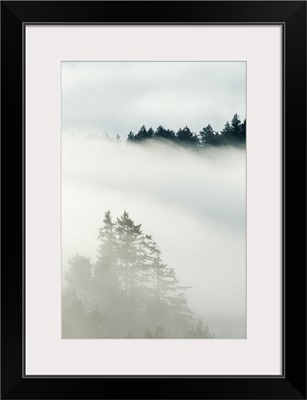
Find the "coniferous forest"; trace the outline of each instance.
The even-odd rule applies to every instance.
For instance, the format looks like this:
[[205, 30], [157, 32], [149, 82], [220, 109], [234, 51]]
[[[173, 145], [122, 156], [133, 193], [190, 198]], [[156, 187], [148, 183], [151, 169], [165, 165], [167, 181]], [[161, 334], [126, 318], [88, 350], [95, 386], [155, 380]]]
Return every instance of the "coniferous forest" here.
[[141, 224], [136, 224], [126, 211], [114, 221], [109, 210], [105, 215], [98, 233], [97, 257], [95, 261], [76, 253], [69, 261], [69, 267], [65, 276], [66, 284], [63, 289], [62, 306], [62, 338], [205, 338], [209, 339], [215, 337], [204, 324], [201, 318], [197, 318], [187, 304], [186, 292], [190, 288], [180, 283], [177, 279], [175, 269], [163, 263], [158, 245], [152, 236], [143, 233]]
[[163, 140], [178, 144], [195, 148], [206, 148], [214, 146], [224, 146], [228, 145], [240, 147], [245, 146], [246, 138], [246, 119], [242, 122], [237, 113], [232, 118], [231, 123], [227, 122], [224, 127], [220, 132], [214, 131], [210, 124], [206, 126], [197, 134], [193, 132], [187, 127], [181, 128], [176, 132], [170, 129], [166, 129], [160, 125], [155, 131], [151, 128], [148, 129], [143, 125], [137, 133], [130, 132], [126, 141], [136, 143], [143, 142], [149, 140]]

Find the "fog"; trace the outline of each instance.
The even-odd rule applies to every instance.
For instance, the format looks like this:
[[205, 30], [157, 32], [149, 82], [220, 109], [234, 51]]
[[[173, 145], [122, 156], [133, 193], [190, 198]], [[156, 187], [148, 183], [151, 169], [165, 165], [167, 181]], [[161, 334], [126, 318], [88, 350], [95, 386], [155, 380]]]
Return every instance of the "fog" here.
[[214, 130], [219, 131], [224, 127], [226, 121], [230, 121], [234, 114], [238, 113], [242, 121], [245, 120], [246, 62], [62, 62], [62, 129], [69, 132], [100, 133], [106, 131], [112, 136], [120, 135], [124, 140], [130, 131], [137, 132], [143, 124], [154, 129], [160, 125], [175, 131], [187, 125], [193, 131], [197, 133], [206, 125], [211, 124]]
[[[245, 150], [230, 146], [210, 146], [202, 150], [184, 147], [172, 142], [145, 141], [139, 144], [126, 142], [129, 131], [137, 133], [142, 125], [155, 130], [160, 125], [175, 132], [186, 126], [197, 135], [209, 123], [215, 131], [221, 131], [237, 112], [242, 122], [245, 118], [246, 64], [242, 62], [62, 62], [62, 258], [64, 285], [62, 306], [63, 324], [63, 337], [165, 337], [212, 338], [245, 338], [246, 271], [245, 256]], [[130, 226], [130, 237], [123, 235], [118, 221], [107, 233], [105, 221], [107, 211], [111, 212], [112, 219], [123, 218], [123, 228]], [[143, 235], [152, 235], [152, 239], [141, 236], [137, 224], [141, 224]], [[206, 329], [197, 321], [198, 316], [205, 323]], [[190, 288], [182, 292], [178, 284]], [[121, 142], [114, 140], [117, 134], [121, 137]], [[111, 139], [106, 139], [106, 131]]]
[[191, 287], [186, 293], [188, 304], [195, 314], [200, 315], [217, 338], [222, 337], [245, 338], [246, 286], [246, 274], [245, 199], [246, 187], [245, 150], [233, 147], [213, 148], [199, 152], [172, 144], [150, 141], [139, 144], [132, 144], [83, 135], [63, 133], [62, 148], [62, 257], [63, 273], [68, 267], [68, 260], [76, 253], [90, 258], [95, 262], [98, 244], [97, 237], [106, 211], [110, 210], [114, 220], [126, 210], [135, 224], [142, 224], [143, 232], [153, 237], [160, 249], [163, 262], [174, 269], [180, 284]]

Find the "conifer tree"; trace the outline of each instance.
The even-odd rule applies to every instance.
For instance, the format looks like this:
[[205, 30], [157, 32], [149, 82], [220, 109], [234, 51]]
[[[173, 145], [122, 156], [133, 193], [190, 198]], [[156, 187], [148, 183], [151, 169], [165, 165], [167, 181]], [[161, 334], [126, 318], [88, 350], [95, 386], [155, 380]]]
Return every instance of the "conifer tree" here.
[[155, 133], [155, 138], [162, 139], [170, 140], [174, 141], [176, 140], [176, 136], [174, 132], [174, 131], [167, 129], [164, 128], [160, 125], [157, 129]]
[[117, 262], [117, 242], [115, 234], [115, 225], [112, 221], [111, 215], [110, 211], [106, 211], [102, 226], [99, 230], [98, 238], [99, 242], [98, 251], [98, 257], [95, 269], [95, 275], [99, 275], [102, 271], [110, 269], [115, 269]]
[[92, 290], [91, 295], [94, 304], [99, 307], [99, 310], [104, 313], [108, 310], [113, 310], [114, 308], [120, 300], [120, 290], [118, 266], [117, 241], [115, 230], [115, 225], [112, 220], [110, 211], [107, 211], [103, 220], [103, 226], [99, 229], [98, 240], [99, 240], [97, 261], [95, 265], [92, 283]]
[[246, 140], [246, 119], [245, 119], [242, 124], [241, 127], [240, 136], [240, 140], [241, 138], [242, 142], [245, 142]]
[[93, 267], [89, 258], [77, 255], [69, 260], [69, 268], [65, 276], [67, 285], [63, 291], [62, 311], [63, 321], [63, 337], [119, 337], [123, 338], [142, 337], [151, 338], [178, 337], [210, 337], [210, 333], [203, 328], [200, 321], [195, 328], [195, 316], [187, 304], [186, 293], [187, 287], [181, 286], [176, 276], [175, 269], [162, 262], [161, 253], [156, 242], [150, 235], [143, 234], [141, 225], [134, 222], [126, 211], [114, 222], [111, 217], [111, 212], [107, 211], [98, 234], [97, 262]]
[[224, 139], [228, 140], [231, 136], [232, 132], [231, 126], [228, 121], [227, 121], [224, 127], [221, 132], [221, 138]]
[[177, 327], [178, 324], [173, 321], [179, 322], [186, 329], [188, 328], [188, 324], [194, 319], [193, 313], [187, 304], [185, 293], [189, 287], [180, 286], [173, 267], [172, 269], [162, 262], [161, 257], [161, 253], [156, 242], [152, 238], [152, 236], [146, 235], [144, 243], [148, 251], [147, 256], [148, 263], [147, 266], [147, 276], [149, 276], [152, 283], [151, 289], [153, 294], [153, 301], [151, 301], [151, 309], [154, 310], [159, 317], [156, 321], [170, 329], [170, 321], [172, 321], [173, 327]]
[[195, 133], [191, 132], [189, 128], [187, 126], [182, 129], [179, 129], [177, 133], [177, 137], [178, 141], [182, 143], [182, 144], [195, 145], [199, 143], [199, 140]]
[[131, 130], [128, 135], [127, 140], [129, 142], [133, 142], [135, 139], [135, 135]]
[[68, 261], [69, 267], [65, 275], [65, 278], [69, 288], [75, 291], [76, 295], [85, 303], [88, 301], [88, 297], [90, 289], [93, 268], [91, 263], [91, 259], [87, 257], [81, 256], [78, 253]]
[[217, 145], [218, 143], [218, 137], [216, 133], [213, 129], [210, 124], [209, 124], [200, 131], [200, 142], [203, 147], [206, 147], [212, 145]]
[[238, 114], [236, 113], [233, 117], [231, 123], [231, 133], [232, 139], [237, 141], [241, 139], [242, 125], [241, 121], [239, 118]]
[[123, 215], [117, 219], [116, 229], [117, 237], [117, 254], [119, 261], [119, 266], [121, 273], [121, 280], [126, 299], [127, 300], [132, 297], [136, 288], [141, 266], [141, 261], [140, 246], [142, 242], [142, 235], [141, 224], [136, 225], [130, 217], [128, 213], [124, 211]]

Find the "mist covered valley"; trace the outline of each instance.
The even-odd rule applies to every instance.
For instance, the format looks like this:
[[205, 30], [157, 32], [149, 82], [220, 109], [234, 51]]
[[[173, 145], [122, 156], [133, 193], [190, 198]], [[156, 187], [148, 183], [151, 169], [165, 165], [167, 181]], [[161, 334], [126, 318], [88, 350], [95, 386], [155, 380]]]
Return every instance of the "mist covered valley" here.
[[75, 136], [64, 132], [62, 142], [62, 257], [63, 287], [62, 312], [63, 322], [62, 337], [128, 338], [245, 338], [246, 305], [245, 220], [246, 206], [245, 201], [246, 189], [245, 148], [230, 146], [212, 147], [202, 151], [164, 141], [148, 141], [141, 143], [122, 142], [96, 136], [79, 135]]

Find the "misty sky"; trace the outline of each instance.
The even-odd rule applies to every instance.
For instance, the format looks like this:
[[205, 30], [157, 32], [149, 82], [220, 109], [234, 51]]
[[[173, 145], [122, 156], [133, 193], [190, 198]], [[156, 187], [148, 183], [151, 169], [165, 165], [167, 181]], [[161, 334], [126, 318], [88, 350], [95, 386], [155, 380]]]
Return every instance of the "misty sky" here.
[[162, 260], [174, 269], [181, 284], [193, 286], [187, 293], [188, 302], [192, 309], [203, 316], [216, 315], [245, 317], [246, 295], [245, 225], [246, 211], [246, 179], [245, 150], [230, 148], [209, 150], [205, 156], [171, 144], [147, 143], [141, 146], [102, 139], [85, 137], [91, 133], [104, 137], [105, 130], [112, 136], [119, 134], [124, 141], [130, 131], [137, 132], [142, 125], [155, 128], [159, 125], [175, 130], [186, 125], [194, 132], [198, 132], [209, 123], [218, 131], [237, 112], [241, 118], [245, 119], [245, 63], [157, 63], [118, 62], [110, 63], [64, 63], [62, 66], [62, 255], [63, 269], [67, 268], [68, 259], [76, 253], [95, 259], [97, 252], [97, 235], [106, 211], [110, 210], [114, 218], [119, 217], [125, 209], [137, 224], [142, 223], [144, 233], [151, 235], [158, 244], [162, 253]]
[[187, 125], [193, 131], [197, 133], [206, 125], [211, 124], [214, 129], [220, 131], [224, 126], [227, 120], [230, 121], [234, 114], [238, 113], [241, 119], [245, 119], [246, 64], [242, 62], [62, 62], [62, 126], [63, 132], [74, 133], [90, 133], [100, 134], [106, 131], [112, 136], [118, 134], [125, 140], [130, 131], [137, 132], [142, 125], [155, 129], [160, 125], [175, 131]]

